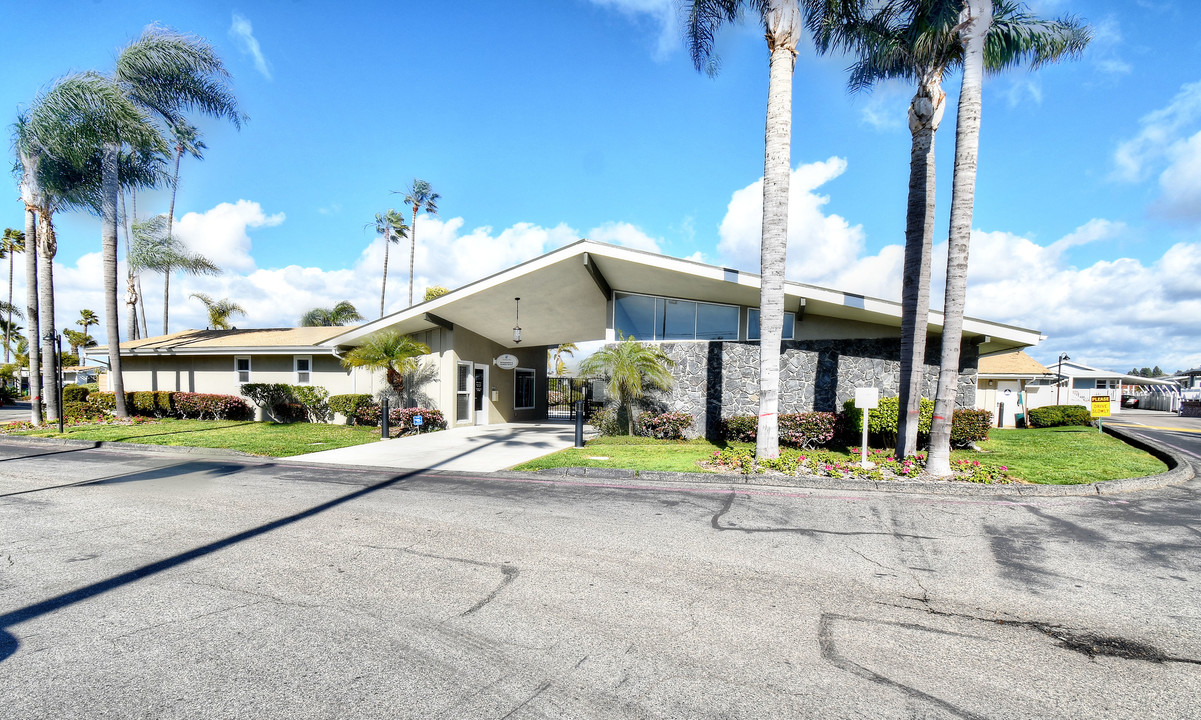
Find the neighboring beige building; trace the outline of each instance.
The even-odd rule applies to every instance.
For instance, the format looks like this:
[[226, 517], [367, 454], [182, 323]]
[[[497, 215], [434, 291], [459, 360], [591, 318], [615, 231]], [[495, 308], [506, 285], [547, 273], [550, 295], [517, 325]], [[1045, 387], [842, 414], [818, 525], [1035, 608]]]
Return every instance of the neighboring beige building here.
[[1001, 427], [1016, 427], [1017, 415], [1026, 413], [1029, 407], [1038, 407], [1048, 403], [1040, 402], [1032, 403], [1029, 396], [1031, 392], [1037, 392], [1035, 382], [1054, 382], [1055, 374], [1021, 350], [1008, 350], [981, 356], [978, 361], [976, 408], [992, 411], [994, 425]]

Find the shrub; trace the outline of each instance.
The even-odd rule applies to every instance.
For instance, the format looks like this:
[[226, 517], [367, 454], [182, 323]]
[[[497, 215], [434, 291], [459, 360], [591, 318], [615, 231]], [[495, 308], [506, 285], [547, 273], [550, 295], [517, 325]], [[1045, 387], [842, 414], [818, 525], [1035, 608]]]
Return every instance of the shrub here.
[[692, 415], [684, 412], [671, 412], [659, 414], [644, 412], [638, 416], [636, 424], [638, 434], [659, 439], [679, 440], [684, 438], [685, 431], [693, 427], [694, 420]]
[[64, 404], [70, 402], [86, 402], [89, 392], [88, 388], [80, 385], [69, 384], [62, 387], [62, 395]]
[[809, 449], [826, 445], [835, 437], [837, 426], [837, 416], [830, 412], [809, 412], [805, 413], [785, 414], [779, 415], [779, 440], [783, 445], [804, 449]]
[[295, 402], [284, 402], [277, 404], [270, 409], [271, 416], [276, 422], [283, 423], [288, 423], [303, 422], [308, 420], [308, 415], [303, 405]]
[[[784, 413], [778, 416], [779, 442], [784, 445], [806, 449], [826, 445], [837, 435], [839, 416], [830, 412]], [[726, 441], [756, 442], [758, 418], [754, 415], [741, 415], [722, 419], [722, 436]]]
[[282, 383], [246, 383], [241, 386], [240, 394], [262, 408], [274, 411], [277, 406], [289, 403], [294, 403], [295, 399], [290, 386]]
[[724, 418], [721, 423], [721, 434], [726, 441], [755, 442], [757, 437], [757, 417], [753, 415], [741, 415]]
[[349, 423], [355, 424], [356, 415], [360, 408], [378, 404], [371, 394], [342, 394], [328, 397], [327, 406], [329, 411], [339, 413], [346, 417]]
[[103, 411], [91, 404], [85, 401], [68, 401], [64, 400], [63, 407], [63, 418], [65, 422], [74, 423], [85, 422], [102, 419], [106, 415]]
[[379, 404], [360, 405], [353, 409], [348, 417], [353, 425], [377, 426], [380, 424], [381, 414], [381, 408]]
[[300, 405], [310, 422], [326, 422], [330, 416], [330, 411], [328, 402], [329, 392], [324, 388], [317, 386], [291, 386], [291, 391], [296, 403]]
[[[97, 392], [90, 392], [86, 401], [101, 410], [108, 412], [115, 412], [116, 403], [115, 392]], [[133, 406], [133, 397], [134, 393], [126, 391], [125, 396], [126, 406], [127, 410], [132, 410]]]
[[181, 417], [193, 419], [236, 420], [250, 419], [253, 415], [251, 409], [243, 399], [237, 396], [225, 395], [179, 392], [174, 394], [176, 410]]
[[[869, 437], [882, 446], [896, 446], [899, 418], [899, 397], [893, 396], [879, 398], [879, 406], [869, 412]], [[844, 411], [846, 430], [849, 434], [848, 440], [857, 440], [861, 438], [862, 428], [862, 410], [856, 407], [853, 400], [849, 400], [844, 403]], [[928, 437], [931, 430], [935, 400], [921, 397], [920, 404], [918, 426], [918, 436]]]
[[1068, 426], [1080, 425], [1085, 426], [1092, 424], [1092, 418], [1088, 409], [1077, 405], [1052, 405], [1028, 410], [1026, 415], [1028, 423], [1035, 428], [1045, 427]]
[[156, 391], [154, 394], [154, 399], [155, 415], [159, 417], [165, 417], [173, 415], [175, 412], [173, 397], [176, 393], [165, 391]]
[[149, 416], [155, 416], [156, 412], [155, 393], [150, 391], [139, 391], [132, 393], [132, 404], [127, 409], [138, 415]]
[[[440, 410], [414, 407], [390, 410], [389, 415], [390, 428], [402, 435], [406, 435], [444, 430], [447, 424]], [[414, 419], [419, 415], [422, 419], [422, 425], [414, 425]]]
[[951, 446], [956, 447], [970, 447], [976, 442], [987, 440], [992, 423], [992, 412], [986, 410], [958, 409], [953, 411], [951, 430]]
[[627, 434], [627, 424], [623, 422], [618, 408], [611, 406], [598, 409], [587, 419], [587, 423], [594, 427], [602, 436], [615, 436]]

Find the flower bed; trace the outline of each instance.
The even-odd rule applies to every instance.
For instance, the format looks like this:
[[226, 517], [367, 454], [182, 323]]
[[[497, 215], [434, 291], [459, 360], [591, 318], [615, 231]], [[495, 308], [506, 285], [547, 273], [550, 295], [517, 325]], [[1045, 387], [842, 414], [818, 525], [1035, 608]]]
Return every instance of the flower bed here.
[[[843, 455], [826, 451], [805, 451], [785, 450], [775, 459], [756, 461], [753, 450], [732, 448], [714, 452], [712, 458], [702, 466], [714, 471], [740, 474], [769, 473], [796, 476], [851, 478], [879, 481], [936, 480], [924, 475], [926, 458], [924, 453], [897, 460], [888, 450], [868, 450], [868, 458], [875, 467], [865, 468]], [[1008, 484], [1016, 481], [1006, 475], [1008, 467], [972, 460], [960, 459], [950, 462], [954, 474], [951, 480], [987, 484]], [[852, 455], [859, 457], [859, 448], [852, 448]]]

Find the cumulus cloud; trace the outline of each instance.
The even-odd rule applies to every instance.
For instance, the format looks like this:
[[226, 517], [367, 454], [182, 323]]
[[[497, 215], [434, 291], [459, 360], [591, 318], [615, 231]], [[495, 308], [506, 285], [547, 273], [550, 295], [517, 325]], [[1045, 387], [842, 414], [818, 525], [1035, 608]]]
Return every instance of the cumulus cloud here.
[[174, 224], [174, 234], [193, 250], [202, 254], [225, 270], [248, 271], [254, 269], [255, 263], [251, 253], [251, 240], [247, 229], [276, 226], [285, 221], [284, 212], [267, 215], [258, 203], [242, 199], [234, 203], [222, 203], [204, 213], [188, 212]]
[[[966, 314], [1040, 331], [1050, 339], [1030, 352], [1039, 358], [1065, 351], [1092, 365], [1122, 369], [1156, 363], [1174, 368], [1201, 364], [1195, 349], [1201, 334], [1201, 242], [1178, 243], [1149, 265], [1132, 258], [1117, 258], [1078, 268], [1072, 262], [1072, 251], [1077, 247], [1129, 240], [1135, 232], [1123, 223], [1096, 217], [1059, 239], [1045, 245], [1012, 232], [973, 230], [971, 243]], [[861, 227], [823, 210], [829, 199], [817, 190], [846, 171], [846, 163], [838, 158], [799, 167], [793, 173], [790, 209], [788, 279], [899, 301], [904, 247], [894, 243], [869, 254]], [[720, 229], [722, 262], [758, 273], [761, 181], [734, 192]], [[943, 304], [947, 243], [937, 242], [932, 251], [931, 306], [938, 310]]]
[[623, 222], [609, 222], [591, 230], [587, 235], [589, 239], [608, 243], [621, 245], [635, 249], [658, 253], [660, 252], [660, 240], [651, 237], [639, 228], [631, 224]]
[[239, 13], [234, 13], [229, 31], [230, 36], [234, 38], [242, 52], [251, 56], [256, 70], [268, 80], [272, 79], [270, 65], [262, 51], [259, 42], [254, 36], [251, 22]]

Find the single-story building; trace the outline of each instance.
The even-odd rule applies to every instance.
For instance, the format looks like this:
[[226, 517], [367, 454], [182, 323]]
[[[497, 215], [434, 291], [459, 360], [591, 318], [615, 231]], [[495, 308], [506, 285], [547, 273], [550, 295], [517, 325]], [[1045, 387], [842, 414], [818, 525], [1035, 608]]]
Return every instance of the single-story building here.
[[1178, 389], [1176, 383], [1168, 380], [1138, 376], [1096, 368], [1074, 360], [1066, 359], [1051, 366], [1052, 377], [1044, 380], [1038, 380], [1028, 385], [1027, 400], [1030, 408], [1059, 404], [1091, 407], [1091, 397], [1105, 395], [1110, 398], [1112, 411], [1115, 415], [1121, 412], [1123, 388], [1133, 386], [1146, 387], [1150, 386], [1161, 387], [1175, 394]]
[[[301, 328], [247, 331], [193, 331], [121, 344], [128, 389], [174, 389], [234, 393], [242, 382], [300, 382], [307, 366], [308, 381], [327, 387], [333, 393], [382, 391], [385, 383], [370, 373], [342, 369], [338, 358], [376, 333], [391, 330], [412, 336], [432, 348], [406, 386], [408, 401], [439, 408], [451, 425], [496, 423], [546, 418], [548, 410], [547, 350], [565, 342], [617, 341], [620, 335], [658, 344], [675, 362], [675, 388], [648, 396], [651, 407], [692, 413], [702, 434], [724, 416], [757, 412], [760, 277], [756, 274], [583, 239], [404, 310], [352, 328]], [[797, 282], [786, 282], [780, 411], [837, 410], [861, 386], [876, 386], [886, 395], [897, 393], [901, 307], [899, 303]], [[975, 407], [978, 356], [1037, 344], [1041, 337], [1037, 331], [965, 317], [959, 406]], [[933, 396], [937, 378], [942, 313], [930, 312], [925, 394]]]
[[976, 408], [993, 412], [994, 425], [998, 427], [1016, 427], [1019, 415], [1024, 415], [1029, 406], [1027, 385], [1038, 387], [1033, 383], [1054, 380], [1055, 374], [1022, 351], [1012, 349], [980, 356], [978, 363]]

